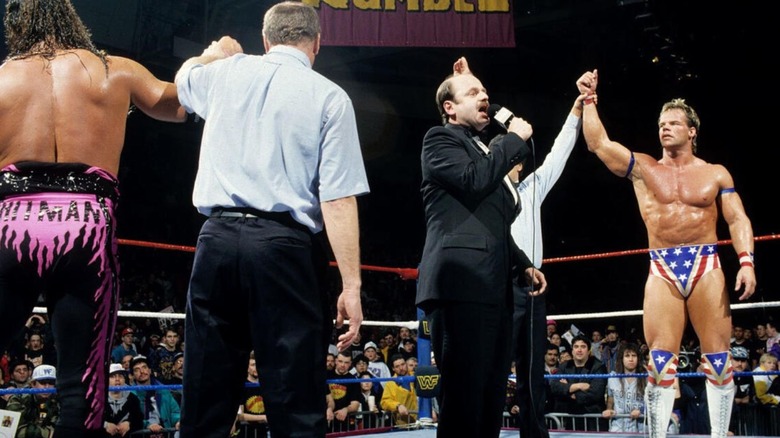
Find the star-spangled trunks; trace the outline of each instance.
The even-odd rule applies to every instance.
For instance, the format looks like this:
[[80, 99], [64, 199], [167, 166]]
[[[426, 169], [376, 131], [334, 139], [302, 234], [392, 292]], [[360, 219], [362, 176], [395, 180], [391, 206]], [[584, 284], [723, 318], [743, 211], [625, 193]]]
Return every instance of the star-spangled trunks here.
[[716, 244], [705, 244], [701, 245], [679, 246], [670, 248], [656, 249], [650, 251], [650, 274], [662, 278], [676, 287], [683, 297], [687, 298], [693, 290], [700, 279], [709, 271], [721, 268]]

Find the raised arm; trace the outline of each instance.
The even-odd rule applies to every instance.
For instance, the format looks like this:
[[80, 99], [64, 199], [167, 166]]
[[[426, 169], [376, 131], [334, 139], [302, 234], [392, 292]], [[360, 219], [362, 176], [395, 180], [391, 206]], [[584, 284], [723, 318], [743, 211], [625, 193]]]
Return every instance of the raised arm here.
[[453, 65], [453, 75], [466, 74], [472, 74], [467, 61], [465, 57], [460, 57]]
[[201, 55], [190, 58], [184, 62], [177, 73], [176, 78], [178, 79], [181, 72], [185, 71], [194, 65], [201, 64], [205, 65], [215, 61], [229, 57], [237, 53], [243, 53], [243, 50], [240, 44], [234, 39], [227, 36], [222, 36], [219, 41], [214, 41], [203, 51]]
[[323, 202], [321, 206], [327, 237], [334, 254], [342, 280], [342, 291], [337, 301], [336, 327], [340, 328], [347, 318], [349, 322], [349, 328], [347, 332], [339, 336], [337, 347], [340, 352], [350, 345], [357, 335], [363, 320], [361, 301], [361, 285], [358, 217], [357, 202], [355, 196], [351, 196]]
[[583, 100], [583, 134], [589, 150], [597, 155], [610, 171], [619, 176], [626, 177], [632, 174], [636, 175], [638, 169], [633, 166], [634, 162], [632, 152], [620, 143], [610, 140], [600, 119], [596, 105], [598, 99], [596, 93], [598, 78], [597, 70], [583, 74], [577, 81], [578, 90], [588, 96]]

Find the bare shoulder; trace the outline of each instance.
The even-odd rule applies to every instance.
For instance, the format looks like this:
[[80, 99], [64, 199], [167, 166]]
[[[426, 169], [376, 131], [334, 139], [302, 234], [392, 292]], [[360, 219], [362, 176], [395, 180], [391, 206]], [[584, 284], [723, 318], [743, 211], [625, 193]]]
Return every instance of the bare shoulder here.
[[730, 173], [724, 165], [706, 162], [705, 160], [698, 158], [695, 164], [695, 168], [700, 172], [702, 172], [702, 177], [717, 181], [717, 182], [721, 188], [728, 188], [733, 187], [734, 182]]
[[6, 82], [11, 78], [17, 76], [23, 67], [19, 61], [11, 60], [5, 60], [0, 66], [0, 82]]
[[160, 82], [147, 68], [138, 62], [132, 59], [120, 56], [107, 56], [109, 76], [114, 83], [119, 84], [123, 84], [131, 89], [136, 91], [150, 87], [156, 87]]
[[732, 176], [725, 166], [718, 164], [708, 164], [711, 170], [711, 172], [720, 184], [721, 188], [731, 188], [734, 186], [734, 182]]
[[654, 157], [649, 154], [631, 151], [632, 156], [633, 155], [635, 163], [640, 167], [645, 168], [650, 168], [662, 165], [661, 160]]
[[723, 175], [730, 175], [729, 171], [727, 170], [725, 166], [720, 164], [714, 163], [710, 163], [696, 156], [696, 161], [694, 162], [694, 166], [698, 167], [716, 177]]
[[110, 73], [119, 73], [134, 74], [143, 73], [150, 74], [146, 68], [136, 61], [122, 56], [108, 56], [106, 57], [108, 64]]
[[659, 161], [660, 160], [648, 154], [644, 153], [631, 151], [635, 158], [635, 160], [640, 160], [643, 162], [647, 162], [658, 163]]

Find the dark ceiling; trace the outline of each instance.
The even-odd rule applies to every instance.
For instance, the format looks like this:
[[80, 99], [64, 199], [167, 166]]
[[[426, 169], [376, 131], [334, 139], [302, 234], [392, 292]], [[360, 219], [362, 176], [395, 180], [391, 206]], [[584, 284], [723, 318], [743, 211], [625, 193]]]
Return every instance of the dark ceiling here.
[[[532, 123], [538, 163], [543, 160], [575, 97], [575, 81], [585, 69], [600, 69], [599, 109], [612, 138], [636, 150], [659, 156], [655, 123], [661, 104], [675, 97], [685, 97], [698, 111], [702, 120], [699, 153], [705, 160], [724, 164], [732, 172], [758, 237], [780, 232], [780, 221], [771, 200], [778, 184], [770, 178], [780, 155], [772, 139], [778, 95], [771, 52], [776, 54], [778, 38], [768, 13], [755, 2], [720, 4], [704, 1], [676, 0], [534, 0], [514, 2], [515, 49], [372, 47], [324, 47], [313, 67], [346, 89], [354, 102], [372, 193], [360, 199], [363, 261], [374, 266], [417, 267], [425, 231], [419, 196], [419, 149], [424, 132], [439, 121], [433, 102], [434, 91], [459, 56], [465, 56], [490, 93], [491, 101], [509, 107]], [[98, 44], [111, 53], [135, 58], [163, 79], [171, 80], [184, 58], [199, 53], [206, 44], [224, 34], [237, 38], [247, 53], [262, 54], [259, 30], [264, 12], [275, 2], [264, 0], [134, 0], [112, 1], [72, 0]], [[191, 121], [183, 125], [163, 124], [134, 113], [130, 119], [121, 173], [124, 195], [124, 237], [193, 245], [201, 219], [191, 208], [190, 197], [202, 124]], [[610, 174], [580, 141], [563, 176], [543, 205], [545, 257], [557, 257], [645, 247], [646, 237], [629, 184]], [[551, 279], [553, 307], [568, 312], [581, 295], [604, 294], [606, 307], [640, 308], [641, 289], [647, 266], [643, 257], [632, 256], [591, 262], [547, 264], [545, 269]], [[770, 260], [778, 262], [776, 241], [756, 244], [760, 290], [755, 300], [774, 301], [780, 297], [780, 282], [769, 275]], [[729, 238], [725, 227], [720, 238]]]

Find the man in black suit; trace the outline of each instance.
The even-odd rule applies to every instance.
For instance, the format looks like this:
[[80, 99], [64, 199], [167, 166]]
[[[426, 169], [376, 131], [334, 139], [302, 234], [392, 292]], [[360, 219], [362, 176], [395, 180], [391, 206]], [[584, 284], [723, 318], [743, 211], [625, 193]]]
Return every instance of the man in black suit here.
[[510, 232], [510, 226], [520, 209], [519, 200], [507, 176], [512, 167], [531, 153], [526, 141], [532, 134], [532, 126], [517, 116], [512, 120], [504, 137], [487, 145], [478, 136], [490, 124], [488, 96], [482, 84], [469, 70], [465, 57], [454, 63], [454, 73], [441, 84], [435, 97], [444, 125], [430, 129], [425, 135], [422, 152], [422, 192], [427, 224], [427, 235], [421, 264], [416, 302], [431, 322], [432, 349], [442, 377], [438, 437], [465, 436], [489, 438], [498, 436], [501, 427], [506, 379], [509, 372], [512, 316], [512, 267], [523, 270], [529, 283], [542, 290], [547, 287], [545, 278], [516, 246]]

